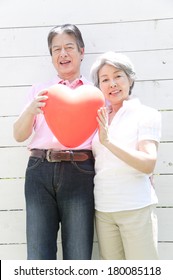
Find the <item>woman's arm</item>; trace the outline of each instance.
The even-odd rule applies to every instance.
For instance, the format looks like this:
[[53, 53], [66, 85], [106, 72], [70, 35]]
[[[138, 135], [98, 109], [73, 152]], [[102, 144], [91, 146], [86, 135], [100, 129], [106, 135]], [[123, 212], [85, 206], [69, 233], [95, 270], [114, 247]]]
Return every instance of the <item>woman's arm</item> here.
[[98, 112], [98, 118], [97, 118], [99, 125], [99, 136], [100, 142], [118, 158], [137, 170], [147, 174], [151, 174], [153, 171], [156, 163], [157, 155], [158, 144], [156, 141], [148, 140], [144, 140], [139, 142], [138, 145], [137, 150], [135, 150], [127, 149], [116, 143], [116, 140], [114, 140], [109, 137], [108, 128], [108, 122], [107, 113], [105, 108], [101, 108]]

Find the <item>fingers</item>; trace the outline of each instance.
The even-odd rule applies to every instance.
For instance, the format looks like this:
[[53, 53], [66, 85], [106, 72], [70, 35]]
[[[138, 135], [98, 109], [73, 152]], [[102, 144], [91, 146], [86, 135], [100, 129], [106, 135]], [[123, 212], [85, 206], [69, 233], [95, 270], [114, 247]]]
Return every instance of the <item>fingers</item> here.
[[49, 92], [46, 90], [42, 90], [44, 91], [39, 92], [35, 99], [35, 100], [39, 101], [38, 102], [47, 100], [48, 98], [47, 93]]
[[38, 96], [45, 95], [49, 92], [47, 91], [49, 90], [45, 89], [41, 91], [36, 95]]
[[100, 117], [96, 117], [97, 122], [98, 122], [100, 128], [102, 126], [103, 128], [103, 124], [99, 118]]
[[28, 112], [30, 112], [32, 114], [36, 115], [40, 113], [44, 114], [43, 113], [43, 109], [46, 105], [46, 102], [48, 98], [47, 93], [48, 92], [45, 88], [45, 90], [40, 91], [36, 96], [34, 100], [32, 102], [28, 107]]
[[46, 105], [46, 102], [45, 102], [48, 98], [47, 94], [48, 92], [46, 89], [42, 91], [38, 93], [38, 94], [35, 98], [35, 106], [37, 115], [39, 113], [44, 113], [43, 110], [43, 109]]
[[44, 106], [45, 108], [46, 102], [40, 101], [42, 102], [37, 102], [36, 107], [40, 108], [41, 110]]
[[106, 131], [108, 131], [108, 115], [106, 107], [103, 107], [98, 110], [98, 114], [97, 118], [96, 118], [99, 125], [99, 128], [103, 131], [101, 132]]
[[99, 137], [100, 143], [104, 145], [108, 140], [109, 139], [108, 126], [108, 116], [107, 111], [105, 107], [98, 109], [98, 114], [97, 119], [96, 117], [99, 127]]
[[99, 120], [103, 125], [107, 125], [108, 123], [108, 116], [106, 107], [101, 107], [98, 111], [98, 116], [97, 120]]

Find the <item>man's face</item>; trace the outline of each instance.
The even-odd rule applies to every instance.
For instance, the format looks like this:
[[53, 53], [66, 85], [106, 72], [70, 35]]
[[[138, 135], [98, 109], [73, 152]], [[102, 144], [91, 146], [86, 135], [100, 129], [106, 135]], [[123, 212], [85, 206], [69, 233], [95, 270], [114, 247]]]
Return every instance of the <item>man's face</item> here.
[[79, 51], [75, 38], [73, 36], [65, 33], [63, 33], [55, 36], [52, 41], [52, 61], [54, 66], [58, 73], [59, 77], [65, 80], [73, 80], [80, 77], [80, 69], [81, 61], [83, 58], [84, 54], [84, 50], [82, 47]]

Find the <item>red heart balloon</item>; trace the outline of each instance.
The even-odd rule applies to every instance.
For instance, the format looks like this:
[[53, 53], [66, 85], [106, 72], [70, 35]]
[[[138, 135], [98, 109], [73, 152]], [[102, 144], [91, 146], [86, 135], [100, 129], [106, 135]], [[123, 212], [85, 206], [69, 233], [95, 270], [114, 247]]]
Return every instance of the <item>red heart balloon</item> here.
[[49, 127], [55, 136], [64, 146], [72, 148], [78, 146], [84, 142], [89, 137], [93, 134], [97, 127], [97, 122], [96, 118], [97, 114], [97, 110], [104, 105], [104, 97], [101, 91], [97, 88], [91, 85], [83, 85], [75, 89], [71, 89], [65, 85], [60, 84], [49, 87], [47, 95], [48, 99], [46, 105], [43, 109], [46, 121]]

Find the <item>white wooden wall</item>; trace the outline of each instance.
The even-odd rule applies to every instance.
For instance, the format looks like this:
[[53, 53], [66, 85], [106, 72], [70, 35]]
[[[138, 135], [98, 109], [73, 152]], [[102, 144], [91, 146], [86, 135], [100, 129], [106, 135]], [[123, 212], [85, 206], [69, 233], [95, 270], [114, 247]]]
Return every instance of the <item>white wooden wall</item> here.
[[[144, 103], [161, 110], [163, 119], [163, 133], [159, 151], [159, 157], [155, 172], [155, 185], [159, 200], [157, 210], [159, 221], [159, 250], [161, 259], [173, 259], [173, 131], [172, 127], [173, 113], [173, 0], [111, 0], [103, 1], [97, 0], [93, 1], [69, 0], [64, 1], [52, 0], [0, 0], [0, 7], [0, 259], [26, 259], [25, 214], [25, 207], [23, 183], [26, 165], [29, 154], [26, 149], [26, 143], [16, 143], [12, 135], [12, 125], [20, 111], [29, 88], [33, 83], [47, 80], [55, 74], [47, 48], [47, 33], [55, 25], [65, 23], [75, 23], [82, 31], [86, 46], [86, 53], [82, 68], [83, 74], [89, 78], [89, 70], [94, 60], [100, 53], [111, 50], [126, 53], [134, 62], [137, 73], [137, 80], [134, 91]], [[95, 236], [93, 259], [98, 259], [97, 241]]]

